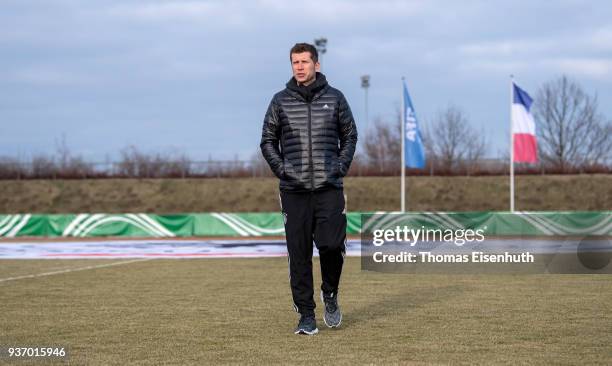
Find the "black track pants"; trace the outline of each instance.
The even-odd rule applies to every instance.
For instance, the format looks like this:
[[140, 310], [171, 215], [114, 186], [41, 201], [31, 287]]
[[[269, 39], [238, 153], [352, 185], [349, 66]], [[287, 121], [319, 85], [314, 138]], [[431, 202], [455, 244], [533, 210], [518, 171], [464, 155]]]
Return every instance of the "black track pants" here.
[[346, 220], [344, 195], [342, 189], [331, 189], [323, 191], [306, 193], [297, 193], [281, 192], [281, 201], [285, 224], [285, 228], [289, 261], [290, 282], [295, 310], [302, 314], [314, 314], [315, 304], [313, 297], [313, 283], [312, 266], [313, 240], [319, 252], [322, 278], [322, 284], [321, 288], [325, 293], [337, 292], [345, 254], [346, 230], [347, 224]]

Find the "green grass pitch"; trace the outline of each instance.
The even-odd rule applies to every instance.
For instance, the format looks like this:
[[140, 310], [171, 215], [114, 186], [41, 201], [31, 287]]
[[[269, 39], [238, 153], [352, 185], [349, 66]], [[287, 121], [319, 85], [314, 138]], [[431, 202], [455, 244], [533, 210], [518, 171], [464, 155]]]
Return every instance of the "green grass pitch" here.
[[[602, 364], [612, 364], [612, 277], [605, 275], [420, 275], [386, 274], [361, 271], [358, 258], [348, 258], [341, 283], [340, 302], [344, 315], [341, 329], [327, 329], [322, 320], [322, 307], [317, 295], [317, 317], [320, 333], [313, 337], [293, 335], [298, 315], [292, 311], [286, 258], [261, 258], [254, 259], [157, 259], [0, 282], [0, 345], [61, 345], [69, 347], [71, 364], [110, 365], [294, 364]], [[0, 260], [0, 279], [126, 261], [115, 260]], [[318, 262], [315, 258], [315, 289], [320, 285]]]

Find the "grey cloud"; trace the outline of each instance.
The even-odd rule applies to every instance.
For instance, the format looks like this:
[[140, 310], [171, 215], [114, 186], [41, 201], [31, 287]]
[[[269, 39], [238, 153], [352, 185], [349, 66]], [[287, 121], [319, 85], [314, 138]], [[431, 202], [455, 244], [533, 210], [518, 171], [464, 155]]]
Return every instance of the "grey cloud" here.
[[[100, 155], [116, 153], [116, 145], [101, 144], [102, 137], [114, 139], [112, 131], [123, 130], [146, 149], [152, 146], [182, 146], [197, 157], [230, 156], [237, 151], [246, 158], [256, 149], [262, 115], [272, 93], [280, 89], [290, 76], [287, 51], [295, 41], [311, 41], [317, 35], [329, 38], [328, 53], [323, 56], [323, 68], [332, 84], [341, 88], [351, 103], [358, 122], [363, 126], [363, 92], [359, 86], [359, 75], [371, 74], [370, 116], [391, 118], [399, 101], [399, 78], [406, 75], [419, 117], [424, 121], [449, 102], [461, 105], [476, 123], [487, 127], [495, 144], [502, 146], [508, 141], [505, 135], [507, 76], [516, 73], [529, 89], [564, 72], [584, 83], [587, 90], [597, 91], [602, 99], [611, 98], [612, 29], [609, 25], [612, 6], [606, 1], [591, 2], [589, 10], [579, 1], [536, 2], [438, 1], [245, 1], [59, 0], [51, 2], [16, 0], [3, 2], [0, 18], [0, 93], [6, 96], [0, 103], [0, 120], [9, 122], [4, 136], [17, 135], [21, 149], [52, 150], [55, 134], [71, 130], [70, 140]], [[11, 125], [40, 126], [44, 120], [55, 123], [46, 130], [48, 146], [42, 146], [41, 140], [22, 136], [22, 130]], [[219, 142], [211, 131], [217, 130], [230, 137], [235, 129], [241, 131], [234, 144]], [[14, 153], [16, 144], [0, 143], [0, 155]], [[91, 124], [86, 129], [97, 131], [95, 136], [78, 126], [84, 120]]]

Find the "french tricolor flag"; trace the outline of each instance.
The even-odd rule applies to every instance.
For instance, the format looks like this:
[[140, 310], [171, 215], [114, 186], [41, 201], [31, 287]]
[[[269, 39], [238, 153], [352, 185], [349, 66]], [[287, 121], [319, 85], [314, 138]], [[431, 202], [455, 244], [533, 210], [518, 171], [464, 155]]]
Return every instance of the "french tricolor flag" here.
[[537, 149], [536, 132], [534, 118], [530, 111], [533, 100], [528, 94], [513, 82], [513, 93], [512, 114], [511, 118], [512, 122], [513, 146], [513, 162], [535, 163], [538, 161], [537, 154]]

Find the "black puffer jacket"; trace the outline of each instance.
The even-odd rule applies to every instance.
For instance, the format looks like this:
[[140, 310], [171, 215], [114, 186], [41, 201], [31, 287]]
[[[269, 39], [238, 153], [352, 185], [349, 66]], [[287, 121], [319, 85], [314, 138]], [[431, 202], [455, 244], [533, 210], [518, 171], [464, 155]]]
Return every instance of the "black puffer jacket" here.
[[274, 173], [280, 180], [280, 190], [285, 191], [312, 191], [333, 187], [342, 188], [342, 179], [348, 171], [355, 151], [357, 140], [357, 129], [348, 103], [340, 91], [328, 85], [324, 75], [317, 72], [317, 80], [307, 87], [298, 86], [293, 77], [287, 84], [287, 88], [275, 95], [272, 100], [265, 116], [260, 147], [265, 158]]

